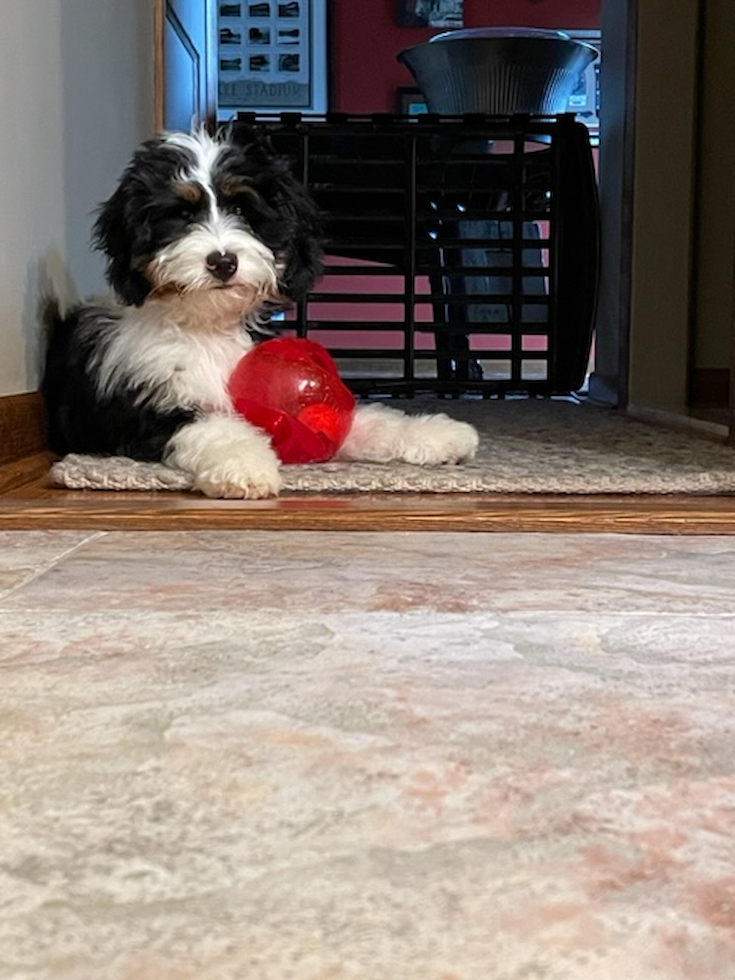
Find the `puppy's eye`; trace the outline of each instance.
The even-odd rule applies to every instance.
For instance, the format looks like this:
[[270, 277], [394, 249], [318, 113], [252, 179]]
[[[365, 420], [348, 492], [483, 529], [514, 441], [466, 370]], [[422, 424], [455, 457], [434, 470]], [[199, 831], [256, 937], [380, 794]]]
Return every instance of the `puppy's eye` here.
[[228, 209], [230, 213], [236, 216], [240, 217], [244, 216], [245, 211], [242, 205], [237, 203], [232, 203]]
[[194, 218], [194, 214], [192, 210], [188, 209], [183, 209], [179, 212], [179, 216], [181, 220], [187, 223], [191, 223]]

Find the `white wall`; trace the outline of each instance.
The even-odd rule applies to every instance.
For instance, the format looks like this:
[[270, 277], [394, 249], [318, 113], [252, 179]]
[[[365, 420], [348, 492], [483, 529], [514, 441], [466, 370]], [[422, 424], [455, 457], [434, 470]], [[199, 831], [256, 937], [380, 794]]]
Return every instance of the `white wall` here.
[[14, 0], [3, 5], [0, 53], [3, 98], [0, 102], [0, 324], [0, 395], [33, 390], [38, 386], [40, 363], [39, 295], [50, 281], [63, 294], [86, 295], [103, 289], [102, 261], [88, 246], [94, 208], [113, 191], [120, 171], [138, 142], [153, 132], [153, 0]]

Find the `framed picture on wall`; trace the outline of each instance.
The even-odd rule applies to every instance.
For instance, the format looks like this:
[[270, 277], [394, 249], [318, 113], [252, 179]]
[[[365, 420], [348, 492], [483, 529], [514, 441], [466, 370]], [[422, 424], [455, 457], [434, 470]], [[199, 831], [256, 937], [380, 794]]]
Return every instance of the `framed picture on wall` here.
[[422, 26], [452, 28], [461, 28], [464, 22], [463, 0], [398, 0], [398, 21], [401, 26], [413, 27]]
[[241, 111], [269, 114], [287, 111], [322, 114], [328, 110], [327, 0], [218, 0], [218, 98], [220, 119], [226, 119]]

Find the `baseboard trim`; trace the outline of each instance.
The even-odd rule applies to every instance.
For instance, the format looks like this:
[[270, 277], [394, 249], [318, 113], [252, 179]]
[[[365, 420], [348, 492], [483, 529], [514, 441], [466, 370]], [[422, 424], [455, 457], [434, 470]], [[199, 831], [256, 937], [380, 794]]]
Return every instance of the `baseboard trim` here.
[[697, 368], [692, 372], [691, 383], [691, 401], [694, 406], [712, 408], [728, 408], [730, 396], [730, 372], [728, 368]]
[[0, 465], [14, 462], [24, 457], [44, 452], [48, 448], [46, 418], [43, 399], [39, 391], [0, 396]]
[[667, 429], [692, 433], [712, 439], [719, 442], [727, 441], [730, 432], [726, 425], [676, 412], [629, 404], [626, 409], [625, 414], [629, 417], [653, 425], [658, 425]]

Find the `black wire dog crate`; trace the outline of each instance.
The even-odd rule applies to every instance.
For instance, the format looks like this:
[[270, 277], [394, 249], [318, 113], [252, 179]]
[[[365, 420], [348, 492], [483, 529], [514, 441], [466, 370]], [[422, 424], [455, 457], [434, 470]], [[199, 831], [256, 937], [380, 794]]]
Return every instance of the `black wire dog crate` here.
[[323, 343], [336, 358], [345, 381], [358, 393], [412, 394], [417, 392], [550, 395], [573, 392], [583, 386], [589, 359], [598, 280], [599, 232], [597, 189], [588, 131], [567, 114], [554, 117], [329, 116], [315, 121], [285, 114], [276, 121], [256, 120], [279, 151], [292, 157], [294, 170], [311, 190], [326, 219], [326, 274], [284, 327]]

